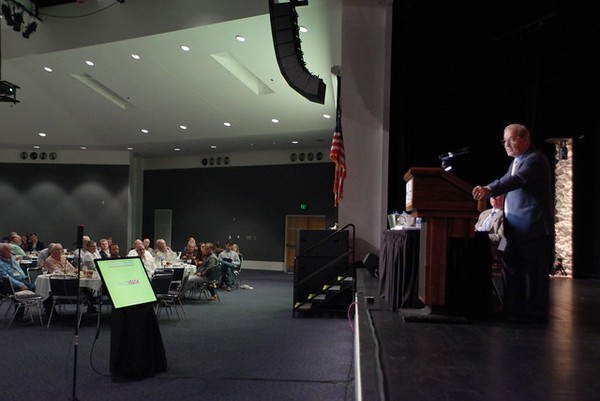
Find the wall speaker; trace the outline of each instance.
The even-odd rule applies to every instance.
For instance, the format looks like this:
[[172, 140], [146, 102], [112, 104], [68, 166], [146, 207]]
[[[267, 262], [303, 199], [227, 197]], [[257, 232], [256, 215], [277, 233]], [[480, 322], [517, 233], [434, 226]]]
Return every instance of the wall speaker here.
[[326, 85], [321, 79], [308, 71], [304, 61], [300, 43], [298, 21], [298, 17], [294, 6], [308, 5], [308, 1], [292, 0], [286, 3], [275, 3], [274, 0], [269, 0], [270, 19], [276, 57], [281, 73], [291, 87], [303, 96], [309, 100], [317, 103], [324, 104]]

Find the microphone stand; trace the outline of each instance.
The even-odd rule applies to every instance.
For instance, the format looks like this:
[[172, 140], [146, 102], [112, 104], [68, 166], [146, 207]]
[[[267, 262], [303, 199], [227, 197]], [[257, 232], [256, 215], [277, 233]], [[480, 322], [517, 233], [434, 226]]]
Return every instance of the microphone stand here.
[[[75, 322], [74, 341], [74, 353], [73, 376], [72, 395], [70, 399], [72, 401], [78, 401], [76, 394], [77, 372], [78, 350], [79, 341], [78, 330], [79, 326], [81, 294], [80, 287], [80, 274], [81, 266], [82, 248], [83, 244], [78, 250], [78, 261], [76, 265], [77, 273], [77, 287], [78, 291], [77, 295], [76, 316]], [[77, 243], [82, 242], [80, 237], [79, 238]]]

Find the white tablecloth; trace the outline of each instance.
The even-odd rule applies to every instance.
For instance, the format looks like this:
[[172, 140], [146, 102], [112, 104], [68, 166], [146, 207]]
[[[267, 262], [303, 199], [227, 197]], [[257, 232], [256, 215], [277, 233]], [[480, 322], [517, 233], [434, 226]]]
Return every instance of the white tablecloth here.
[[178, 262], [172, 265], [168, 265], [164, 266], [164, 268], [169, 269], [176, 269], [183, 268], [184, 270], [184, 276], [194, 274], [196, 271], [196, 265]]
[[[36, 288], [35, 292], [40, 295], [44, 296], [45, 298], [49, 296], [50, 290], [50, 280], [51, 274], [42, 274], [37, 277], [35, 282]], [[80, 287], [90, 288], [92, 290], [96, 292], [100, 290], [102, 286], [102, 281], [98, 276], [93, 278], [80, 278]]]

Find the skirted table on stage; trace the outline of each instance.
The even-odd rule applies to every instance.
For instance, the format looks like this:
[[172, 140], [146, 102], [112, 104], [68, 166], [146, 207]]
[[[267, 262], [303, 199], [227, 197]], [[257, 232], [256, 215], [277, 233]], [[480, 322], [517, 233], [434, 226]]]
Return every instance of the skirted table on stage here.
[[380, 281], [379, 296], [386, 300], [391, 310], [420, 308], [424, 307], [418, 296], [419, 259], [420, 237], [420, 229], [403, 229], [401, 230], [391, 230], [383, 232], [381, 243], [379, 274]]
[[[489, 242], [486, 233], [476, 233], [474, 238], [448, 238], [446, 271], [447, 279], [445, 312], [472, 318], [486, 318], [490, 316], [492, 311], [492, 286], [490, 265]], [[380, 251], [379, 279], [380, 277], [379, 296], [386, 300], [391, 310], [396, 311], [400, 309], [419, 309], [425, 306], [419, 295], [419, 277], [420, 229], [407, 229], [405, 230], [390, 230], [383, 233]]]

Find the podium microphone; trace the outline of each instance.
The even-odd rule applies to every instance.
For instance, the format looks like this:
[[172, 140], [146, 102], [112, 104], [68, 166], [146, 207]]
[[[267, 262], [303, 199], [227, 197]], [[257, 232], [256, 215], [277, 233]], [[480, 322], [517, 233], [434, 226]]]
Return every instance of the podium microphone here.
[[458, 156], [465, 155], [469, 153], [469, 149], [468, 147], [464, 147], [457, 151], [453, 152], [449, 152], [439, 155], [438, 158], [443, 161], [448, 160], [454, 158]]

